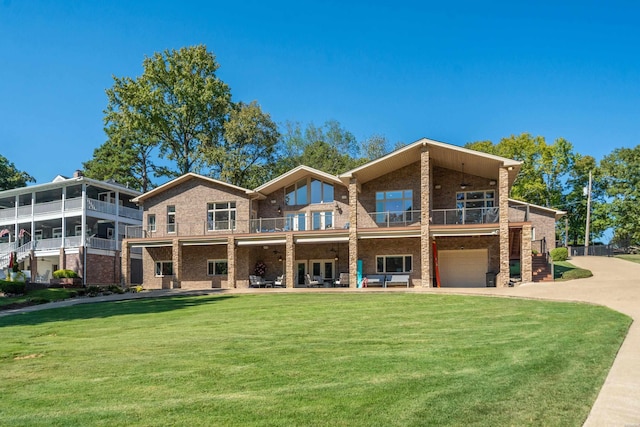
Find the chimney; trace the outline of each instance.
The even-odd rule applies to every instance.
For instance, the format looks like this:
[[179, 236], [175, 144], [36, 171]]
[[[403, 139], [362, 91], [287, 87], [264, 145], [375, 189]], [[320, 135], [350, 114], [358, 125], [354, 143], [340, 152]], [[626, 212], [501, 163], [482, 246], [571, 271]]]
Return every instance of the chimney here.
[[83, 177], [84, 175], [82, 171], [80, 170], [76, 170], [73, 175], [74, 179], [75, 178]]

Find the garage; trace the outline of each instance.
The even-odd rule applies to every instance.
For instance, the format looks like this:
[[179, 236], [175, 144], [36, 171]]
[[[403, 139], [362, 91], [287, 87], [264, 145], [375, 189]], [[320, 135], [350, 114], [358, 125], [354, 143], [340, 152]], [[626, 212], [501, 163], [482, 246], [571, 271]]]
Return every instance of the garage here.
[[442, 287], [486, 287], [486, 274], [488, 270], [488, 249], [470, 249], [468, 250], [444, 250], [438, 252], [438, 262]]

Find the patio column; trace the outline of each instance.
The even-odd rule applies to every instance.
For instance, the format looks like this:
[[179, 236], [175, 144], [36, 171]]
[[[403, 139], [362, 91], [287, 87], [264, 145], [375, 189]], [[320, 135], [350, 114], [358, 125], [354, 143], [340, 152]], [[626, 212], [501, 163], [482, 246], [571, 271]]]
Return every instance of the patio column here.
[[432, 287], [431, 272], [431, 256], [430, 217], [430, 200], [431, 196], [430, 183], [431, 174], [430, 167], [430, 155], [428, 146], [424, 143], [422, 147], [420, 160], [421, 166], [420, 187], [420, 214], [421, 236], [420, 244], [421, 254], [421, 287]]
[[500, 270], [496, 282], [496, 287], [503, 287], [508, 286], [509, 278], [509, 214], [508, 197], [509, 193], [508, 172], [507, 168], [501, 167], [499, 170], [499, 179], [498, 196], [499, 214], [500, 266]]
[[350, 180], [348, 189], [349, 193], [349, 242], [348, 246], [349, 250], [349, 287], [357, 287], [357, 273], [358, 251], [357, 220], [358, 194], [358, 182], [354, 175]]
[[235, 288], [236, 286], [235, 282], [236, 278], [236, 259], [235, 257], [236, 253], [235, 240], [234, 236], [229, 236], [227, 243], [227, 259], [228, 263], [227, 282], [227, 288]]
[[522, 283], [527, 283], [532, 281], [532, 235], [532, 224], [525, 224], [522, 229], [521, 244], [521, 277]]
[[128, 244], [124, 239], [122, 246], [121, 258], [122, 282], [125, 286], [131, 286], [131, 269], [130, 248]]
[[286, 234], [285, 253], [285, 287], [290, 288], [295, 287], [295, 246], [292, 232]]
[[172, 288], [181, 288], [182, 268], [182, 246], [179, 239], [173, 239], [172, 244], [172, 252], [173, 274], [173, 279]]

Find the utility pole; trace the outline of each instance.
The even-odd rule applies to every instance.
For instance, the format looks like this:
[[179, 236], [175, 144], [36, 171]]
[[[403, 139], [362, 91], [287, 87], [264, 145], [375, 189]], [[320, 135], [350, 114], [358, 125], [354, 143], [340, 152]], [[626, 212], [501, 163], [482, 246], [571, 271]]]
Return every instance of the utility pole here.
[[590, 170], [589, 175], [589, 182], [587, 192], [587, 209], [586, 218], [585, 241], [585, 255], [588, 255], [589, 242], [590, 224], [590, 207], [591, 203], [592, 181], [592, 173]]

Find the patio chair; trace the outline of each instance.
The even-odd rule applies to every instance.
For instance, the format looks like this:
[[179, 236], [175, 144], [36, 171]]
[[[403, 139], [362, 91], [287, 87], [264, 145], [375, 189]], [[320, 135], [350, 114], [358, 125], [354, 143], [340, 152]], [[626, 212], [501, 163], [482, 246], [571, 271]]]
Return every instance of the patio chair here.
[[40, 275], [36, 275], [36, 282], [39, 283], [47, 283], [50, 271], [51, 270], [46, 270], [44, 274]]
[[261, 276], [251, 275], [249, 277], [250, 282], [249, 287], [258, 287], [256, 288], [265, 287], [272, 287], [274, 282], [270, 281], [265, 281]]
[[318, 287], [323, 286], [323, 283], [321, 281], [317, 280], [317, 276], [316, 278], [315, 276], [313, 281], [308, 273], [305, 276], [305, 285], [308, 287]]
[[340, 287], [349, 287], [349, 274], [347, 273], [340, 273], [339, 277], [336, 281], [335, 279], [334, 285]]
[[284, 288], [285, 286], [285, 280], [284, 275], [279, 275], [281, 276], [277, 276], [276, 280], [274, 282], [274, 287]]

